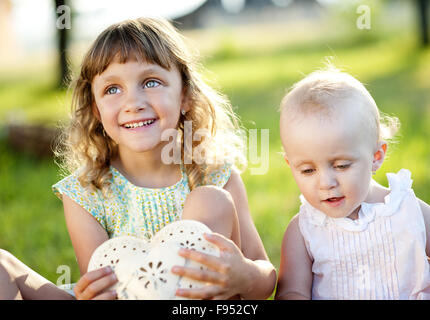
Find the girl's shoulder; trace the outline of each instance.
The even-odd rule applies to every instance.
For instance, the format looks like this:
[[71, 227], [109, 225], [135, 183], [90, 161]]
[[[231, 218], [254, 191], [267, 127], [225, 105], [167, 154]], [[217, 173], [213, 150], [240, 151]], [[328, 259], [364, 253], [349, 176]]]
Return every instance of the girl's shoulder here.
[[[64, 195], [70, 198], [96, 218], [97, 220], [102, 221], [104, 213], [104, 207], [102, 194], [100, 190], [96, 190], [89, 187], [84, 187], [80, 182], [76, 172], [65, 177], [52, 186], [52, 191], [61, 201]], [[104, 223], [101, 224], [104, 226]]]
[[62, 195], [66, 195], [77, 202], [82, 205], [84, 201], [85, 202], [89, 202], [95, 204], [102, 200], [101, 198], [103, 197], [101, 190], [96, 189], [89, 186], [83, 186], [79, 180], [78, 174], [76, 172], [65, 177], [53, 185], [52, 186], [52, 190], [55, 195], [62, 200]]
[[412, 185], [411, 172], [406, 169], [402, 169], [395, 173], [387, 173], [386, 175], [389, 187], [383, 186], [374, 180], [371, 181], [371, 188], [368, 197], [365, 202], [368, 203], [383, 203], [387, 201], [387, 199], [395, 197], [402, 197], [406, 194], [404, 193], [412, 190]]
[[72, 198], [86, 196], [84, 197], [92, 196], [96, 196], [96, 191], [92, 190], [88, 187], [83, 187], [79, 180], [77, 172], [75, 172], [65, 177], [61, 180], [56, 183], [51, 187], [55, 195], [61, 199], [63, 194], [65, 194]]
[[[414, 207], [418, 208], [418, 198], [416, 197], [412, 187], [413, 182], [410, 171], [406, 169], [401, 169], [396, 173], [386, 173], [389, 187], [387, 188], [372, 180], [372, 185], [369, 199], [362, 204], [362, 210], [374, 210], [376, 215], [391, 216], [400, 211], [404, 210], [411, 211], [413, 206]], [[409, 210], [404, 208], [409, 207]]]
[[233, 167], [230, 163], [225, 163], [220, 166], [210, 171], [205, 177], [204, 181], [205, 181], [204, 185], [212, 185], [217, 186], [223, 188], [226, 184], [230, 178], [232, 173]]

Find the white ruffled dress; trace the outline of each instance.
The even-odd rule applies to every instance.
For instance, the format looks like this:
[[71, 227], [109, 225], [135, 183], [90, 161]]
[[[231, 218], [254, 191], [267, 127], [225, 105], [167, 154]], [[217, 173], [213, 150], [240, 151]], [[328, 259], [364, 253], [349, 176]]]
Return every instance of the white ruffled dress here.
[[397, 174], [387, 173], [391, 193], [386, 196], [383, 203], [362, 203], [358, 219], [354, 220], [347, 218], [331, 218], [313, 207], [301, 196], [302, 203], [299, 214], [299, 227], [304, 239], [308, 253], [313, 261], [312, 269], [313, 275], [312, 299], [430, 299], [430, 275], [429, 264], [426, 254], [426, 229], [421, 209], [412, 188], [411, 172], [402, 168]]

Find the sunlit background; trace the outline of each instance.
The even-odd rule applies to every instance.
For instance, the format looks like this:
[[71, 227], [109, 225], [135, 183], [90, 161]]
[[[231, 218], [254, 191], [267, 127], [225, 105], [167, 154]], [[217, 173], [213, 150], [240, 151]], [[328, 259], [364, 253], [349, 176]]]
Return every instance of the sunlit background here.
[[[136, 18], [140, 16], [160, 16], [170, 18], [174, 18], [188, 13], [199, 7], [206, 0], [180, 0], [182, 1], [162, 0], [152, 1], [146, 0], [142, 1], [128, 0], [123, 1], [107, 0], [94, 0], [90, 1], [82, 0], [76, 0], [69, 3], [73, 9], [76, 16], [73, 26], [73, 35], [75, 40], [92, 39], [106, 27], [115, 22], [126, 19]], [[51, 0], [12, 0], [11, 25], [16, 37], [18, 43], [22, 48], [29, 49], [36, 49], [54, 45], [55, 31], [52, 27], [55, 23], [56, 18], [55, 14], [55, 3]]]
[[[430, 162], [430, 51], [428, 43], [428, 25], [423, 17], [428, 17], [430, 8], [427, 0], [210, 0], [153, 1], [143, 0], [101, 1], [70, 0], [65, 3], [70, 7], [72, 20], [64, 53], [73, 78], [85, 51], [101, 30], [116, 21], [142, 16], [161, 16], [171, 19], [187, 38], [190, 46], [200, 51], [202, 64], [206, 69], [205, 76], [212, 85], [229, 97], [246, 129], [270, 129], [269, 167], [266, 174], [252, 175], [250, 169], [260, 165], [251, 163], [242, 176], [246, 186], [252, 215], [270, 258], [278, 269], [282, 236], [289, 221], [299, 208], [298, 190], [281, 155], [281, 145], [278, 132], [278, 105], [287, 88], [306, 74], [323, 66], [328, 56], [339, 67], [355, 76], [366, 85], [383, 112], [399, 117], [402, 127], [395, 141], [390, 145], [388, 158], [374, 179], [387, 186], [385, 174], [407, 168], [412, 171], [415, 194], [430, 203], [430, 175], [428, 169]], [[52, 140], [59, 123], [66, 123], [70, 104], [70, 91], [62, 87], [58, 40], [61, 32], [55, 27], [59, 17], [54, 0], [0, 0], [0, 247], [10, 251], [20, 259], [53, 282], [58, 279], [57, 266], [70, 265], [73, 283], [79, 279], [79, 272], [64, 220], [61, 201], [51, 193], [51, 186], [62, 177], [51, 153]]]

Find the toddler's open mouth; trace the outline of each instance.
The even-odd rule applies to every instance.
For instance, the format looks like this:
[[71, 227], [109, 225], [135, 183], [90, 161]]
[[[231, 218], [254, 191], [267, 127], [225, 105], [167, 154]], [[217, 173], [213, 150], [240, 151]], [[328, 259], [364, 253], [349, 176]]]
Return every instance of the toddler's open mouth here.
[[322, 201], [332, 207], [336, 207], [342, 204], [345, 198], [344, 196], [340, 197], [336, 197], [328, 198]]

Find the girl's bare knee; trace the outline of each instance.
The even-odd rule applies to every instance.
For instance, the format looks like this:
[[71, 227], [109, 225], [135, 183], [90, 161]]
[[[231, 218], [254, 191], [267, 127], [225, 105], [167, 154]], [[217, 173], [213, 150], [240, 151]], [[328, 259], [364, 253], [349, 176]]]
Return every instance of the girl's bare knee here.
[[187, 200], [198, 201], [203, 205], [206, 204], [208, 205], [221, 203], [222, 204], [233, 204], [232, 198], [229, 192], [222, 188], [214, 186], [200, 186], [195, 189], [188, 194]]
[[202, 186], [193, 190], [187, 197], [185, 202], [185, 206], [184, 211], [187, 209], [200, 211], [204, 210], [207, 215], [209, 212], [211, 217], [218, 216], [218, 218], [224, 218], [218, 215], [223, 215], [235, 213], [235, 208], [233, 200], [229, 192], [221, 188], [214, 186]]
[[214, 232], [219, 233], [234, 241], [240, 247], [240, 237], [238, 219], [233, 199], [229, 192], [221, 188], [213, 186], [203, 186], [195, 189], [189, 194], [185, 202], [182, 219], [191, 219], [199, 221], [205, 224]]
[[12, 254], [4, 249], [0, 249], [0, 265], [3, 269], [3, 270], [7, 271], [10, 276], [15, 278], [27, 273], [27, 270], [25, 265], [17, 258]]
[[21, 271], [19, 260], [13, 255], [9, 252], [3, 249], [0, 249], [0, 266], [3, 272], [6, 272], [11, 276], [19, 274]]
[[10, 263], [12, 259], [13, 256], [7, 251], [3, 249], [0, 249], [0, 265], [2, 265], [2, 266]]
[[[12, 260], [13, 256], [10, 253], [3, 249], [0, 249], [0, 288], [6, 286], [5, 281], [8, 285], [11, 281], [12, 274], [11, 271], [13, 267], [12, 263], [13, 259]], [[0, 292], [0, 296], [3, 296], [4, 292]]]

